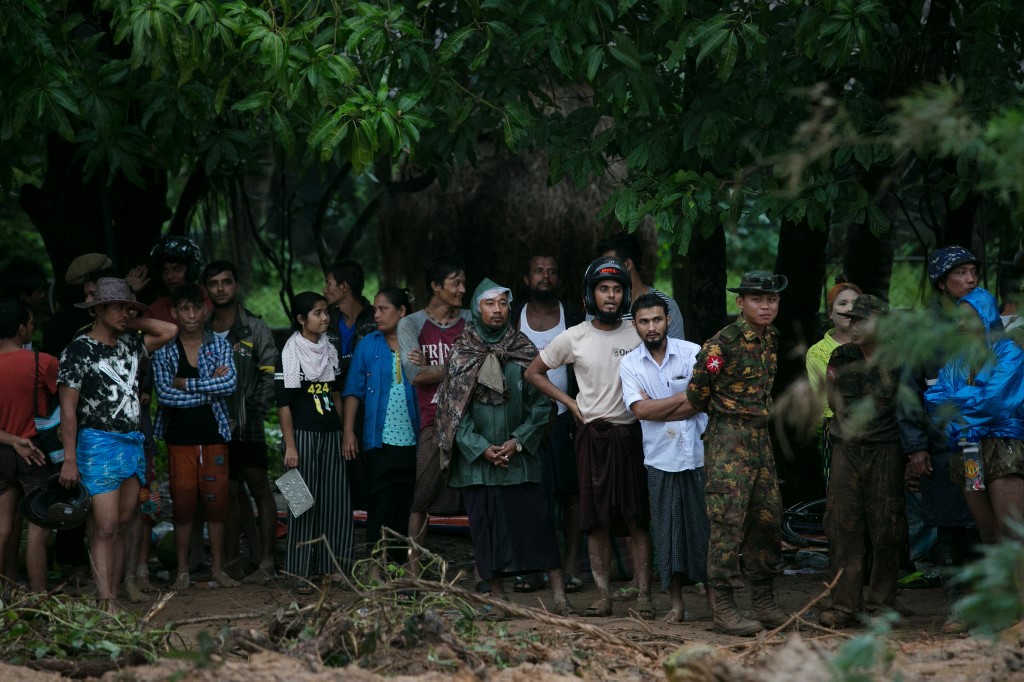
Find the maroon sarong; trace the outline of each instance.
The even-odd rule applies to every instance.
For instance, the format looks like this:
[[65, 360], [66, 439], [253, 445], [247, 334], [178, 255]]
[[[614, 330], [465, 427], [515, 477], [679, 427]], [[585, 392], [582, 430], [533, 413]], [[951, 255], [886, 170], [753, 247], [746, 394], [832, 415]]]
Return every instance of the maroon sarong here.
[[644, 464], [641, 424], [615, 425], [600, 419], [578, 427], [575, 437], [576, 454], [579, 477], [579, 509], [581, 529], [610, 528], [613, 535], [628, 535], [623, 519], [633, 516], [641, 529], [648, 529], [650, 519], [647, 474]]

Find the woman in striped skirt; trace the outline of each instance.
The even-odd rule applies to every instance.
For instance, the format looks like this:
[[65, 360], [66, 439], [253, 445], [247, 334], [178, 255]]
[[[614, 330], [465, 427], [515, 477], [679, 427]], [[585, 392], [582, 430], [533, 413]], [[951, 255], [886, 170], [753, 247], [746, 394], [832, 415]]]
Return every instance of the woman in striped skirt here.
[[[294, 332], [283, 348], [275, 377], [276, 397], [284, 445], [284, 463], [287, 468], [298, 468], [314, 499], [314, 506], [298, 517], [290, 516], [286, 562], [286, 572], [303, 577], [335, 574], [339, 569], [347, 571], [351, 569], [353, 536], [350, 496], [342, 450], [342, 430], [338, 356], [335, 347], [327, 340], [328, 313], [326, 300], [316, 292], [304, 292], [295, 296], [291, 303]], [[327, 543], [302, 544], [322, 537], [326, 537]]]

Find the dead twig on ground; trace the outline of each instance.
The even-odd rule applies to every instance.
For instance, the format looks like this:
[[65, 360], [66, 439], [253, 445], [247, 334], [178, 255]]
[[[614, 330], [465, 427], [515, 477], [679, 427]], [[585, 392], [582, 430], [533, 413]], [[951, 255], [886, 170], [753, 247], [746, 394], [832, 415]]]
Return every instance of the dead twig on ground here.
[[154, 618], [166, 608], [172, 598], [177, 594], [174, 590], [169, 592], [160, 594], [157, 599], [152, 605], [146, 614], [142, 619], [142, 623], [150, 624]]
[[270, 611], [257, 611], [238, 614], [224, 614], [189, 618], [172, 621], [169, 621], [165, 627], [168, 629], [176, 629], [181, 626], [186, 625], [191, 625], [209, 622], [242, 620], [254, 618], [263, 618], [274, 613]]
[[392, 582], [386, 587], [390, 590], [397, 589], [416, 589], [424, 591], [441, 591], [449, 594], [453, 594], [466, 601], [483, 605], [490, 605], [506, 614], [521, 618], [534, 620], [546, 624], [589, 635], [605, 643], [629, 649], [653, 661], [659, 659], [659, 654], [647, 647], [620, 636], [614, 635], [599, 627], [576, 619], [559, 616], [546, 611], [513, 603], [462, 589], [453, 585], [419, 579], [403, 579]]
[[759, 651], [766, 645], [783, 643], [784, 639], [774, 639], [778, 634], [787, 629], [798, 621], [806, 623], [802, 617], [809, 609], [829, 595], [842, 575], [842, 569], [840, 569], [830, 583], [824, 583], [825, 589], [796, 612], [791, 615], [783, 624], [767, 632], [753, 641], [725, 646], [724, 649], [738, 654], [741, 659], [746, 658]]

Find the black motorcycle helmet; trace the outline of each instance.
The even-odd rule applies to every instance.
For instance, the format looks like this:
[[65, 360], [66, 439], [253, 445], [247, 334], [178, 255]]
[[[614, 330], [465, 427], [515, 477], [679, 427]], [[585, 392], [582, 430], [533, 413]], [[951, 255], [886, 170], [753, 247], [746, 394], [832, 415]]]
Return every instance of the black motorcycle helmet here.
[[[584, 304], [586, 312], [602, 322], [611, 323], [621, 320], [631, 303], [631, 278], [625, 264], [621, 259], [611, 256], [602, 256], [591, 262], [584, 275], [582, 284]], [[597, 309], [594, 290], [598, 282], [610, 280], [620, 283], [623, 289], [623, 299], [618, 310], [614, 313], [608, 313]]]
[[35, 490], [25, 497], [20, 503], [19, 510], [27, 521], [43, 528], [63, 530], [74, 528], [85, 522], [91, 509], [91, 498], [86, 487], [79, 482], [70, 489], [64, 488], [59, 481], [59, 475], [55, 474], [48, 479], [46, 487]]
[[189, 238], [177, 236], [171, 236], [163, 239], [152, 248], [150, 255], [158, 272], [166, 262], [184, 263], [187, 267], [186, 276], [188, 282], [195, 282], [199, 276], [203, 262], [202, 251], [196, 242]]

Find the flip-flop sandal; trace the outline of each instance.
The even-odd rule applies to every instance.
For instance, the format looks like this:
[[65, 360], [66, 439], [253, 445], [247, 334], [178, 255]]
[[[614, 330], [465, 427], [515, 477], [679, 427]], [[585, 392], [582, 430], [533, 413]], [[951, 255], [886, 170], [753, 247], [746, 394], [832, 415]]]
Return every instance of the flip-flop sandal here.
[[532, 593], [542, 588], [543, 584], [543, 580], [541, 576], [537, 574], [528, 574], [530, 575], [518, 576], [514, 580], [513, 590], [518, 593]]
[[562, 617], [577, 617], [580, 615], [567, 600], [563, 602], [557, 602], [555, 603], [557, 613]]
[[656, 615], [654, 607], [652, 602], [649, 598], [641, 597], [637, 601], [634, 611], [641, 619], [648, 620], [653, 620]]
[[637, 598], [639, 594], [639, 589], [634, 586], [626, 586], [620, 588], [612, 593], [612, 599], [616, 601], [631, 601]]
[[580, 578], [572, 574], [567, 573], [564, 577], [564, 588], [566, 593], [575, 593], [580, 592], [583, 588], [583, 583]]
[[599, 599], [587, 607], [586, 608], [583, 615], [586, 617], [606, 617], [612, 615], [612, 604]]

